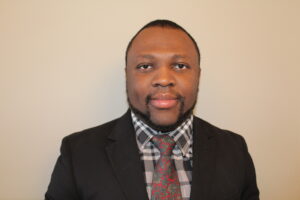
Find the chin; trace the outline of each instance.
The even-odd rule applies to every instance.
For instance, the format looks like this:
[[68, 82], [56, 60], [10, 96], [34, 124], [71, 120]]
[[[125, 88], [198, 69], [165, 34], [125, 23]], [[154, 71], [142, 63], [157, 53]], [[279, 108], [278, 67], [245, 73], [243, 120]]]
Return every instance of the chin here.
[[[190, 117], [192, 113], [189, 112], [189, 113], [180, 114], [180, 112], [176, 118], [174, 118], [174, 114], [171, 118], [167, 118], [166, 120], [162, 120], [162, 118], [150, 119], [150, 123], [148, 122], [147, 124], [152, 128], [158, 131], [165, 132], [169, 132], [174, 130], [183, 123], [186, 119]], [[172, 118], [174, 119], [171, 119]]]
[[150, 112], [148, 112], [144, 113], [140, 111], [132, 106], [130, 106], [131, 109], [135, 114], [136, 115], [149, 126], [153, 129], [157, 131], [165, 132], [169, 132], [174, 130], [179, 126], [188, 118], [192, 115], [192, 109], [191, 109], [184, 113], [179, 113], [177, 117], [171, 116], [173, 119], [171, 120], [170, 118], [166, 118], [166, 120], [161, 120], [161, 118], [165, 118], [167, 116], [161, 117], [157, 116], [154, 118], [152, 117]]
[[178, 120], [182, 114], [179, 111], [175, 112], [169, 112], [171, 113], [166, 112], [162, 112], [156, 113], [158, 112], [152, 112], [150, 111], [148, 116], [149, 116], [152, 123], [162, 126], [169, 126], [175, 124]]
[[171, 126], [177, 123], [178, 119], [178, 117], [175, 119], [171, 119], [173, 120], [160, 118], [154, 119], [150, 118], [150, 121], [157, 126], [164, 126], [168, 127], [166, 126]]
[[166, 113], [157, 114], [157, 116], [154, 116], [154, 113], [150, 112], [149, 106], [144, 112], [133, 106], [130, 101], [128, 97], [127, 99], [129, 104], [130, 109], [144, 122], [149, 126], [155, 130], [158, 131], [165, 132], [169, 132], [174, 130], [193, 114], [193, 110], [196, 104], [196, 100], [194, 103], [192, 107], [186, 111], [183, 111], [184, 106], [184, 102], [183, 101], [181, 102], [179, 111], [167, 115]]

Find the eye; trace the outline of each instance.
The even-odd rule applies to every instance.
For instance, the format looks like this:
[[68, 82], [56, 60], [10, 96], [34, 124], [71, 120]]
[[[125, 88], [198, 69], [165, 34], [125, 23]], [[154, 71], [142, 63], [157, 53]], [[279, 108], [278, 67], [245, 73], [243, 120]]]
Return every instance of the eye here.
[[179, 64], [175, 64], [174, 67], [176, 70], [181, 70], [190, 68], [188, 65], [184, 64], [177, 63]]
[[144, 71], [149, 70], [153, 68], [152, 65], [148, 64], [141, 64], [143, 65], [139, 65], [136, 67], [139, 71], [140, 70]]

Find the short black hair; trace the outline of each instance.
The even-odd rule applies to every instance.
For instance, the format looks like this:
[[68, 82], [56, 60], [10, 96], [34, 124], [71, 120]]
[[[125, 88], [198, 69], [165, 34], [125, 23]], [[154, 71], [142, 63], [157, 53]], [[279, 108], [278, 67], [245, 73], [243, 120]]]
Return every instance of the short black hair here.
[[128, 51], [130, 50], [130, 49], [134, 40], [141, 31], [147, 28], [152, 27], [160, 27], [164, 28], [165, 27], [169, 28], [178, 29], [182, 31], [187, 34], [187, 35], [192, 41], [195, 47], [198, 57], [198, 62], [200, 66], [200, 62], [201, 56], [200, 51], [196, 41], [195, 40], [185, 29], [176, 23], [172, 21], [163, 19], [159, 19], [150, 22], [143, 26], [133, 37], [128, 44], [126, 49], [125, 60], [126, 66], [127, 64]]

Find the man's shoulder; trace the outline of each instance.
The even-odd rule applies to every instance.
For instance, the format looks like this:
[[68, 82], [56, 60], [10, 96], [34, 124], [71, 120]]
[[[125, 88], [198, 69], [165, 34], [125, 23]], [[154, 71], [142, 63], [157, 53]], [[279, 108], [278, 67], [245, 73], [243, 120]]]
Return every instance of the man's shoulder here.
[[204, 120], [203, 119], [196, 116], [194, 116], [194, 123], [198, 125], [202, 129], [204, 129], [211, 133], [213, 135], [223, 135], [227, 136], [240, 137], [240, 135], [231, 131], [227, 130], [228, 129], [223, 129]]
[[209, 139], [212, 139], [216, 141], [219, 145], [234, 144], [235, 144], [243, 148], [245, 148], [246, 144], [245, 140], [243, 136], [239, 134], [226, 129], [223, 129], [212, 124], [200, 118], [195, 116], [194, 121], [194, 126], [196, 126], [198, 130], [199, 134], [203, 134], [205, 136]]
[[101, 145], [102, 142], [104, 144], [108, 137], [108, 136], [112, 131], [120, 118], [117, 118], [100, 125], [82, 130], [68, 135], [64, 137], [62, 142], [65, 143], [78, 146], [84, 145], [90, 145], [96, 143], [100, 145]]

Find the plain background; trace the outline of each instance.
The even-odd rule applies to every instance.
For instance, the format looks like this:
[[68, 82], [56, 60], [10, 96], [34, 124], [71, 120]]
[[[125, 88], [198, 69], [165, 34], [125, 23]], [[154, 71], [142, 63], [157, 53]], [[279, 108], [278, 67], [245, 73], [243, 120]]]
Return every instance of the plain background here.
[[198, 102], [195, 113], [202, 118], [220, 127], [234, 131], [244, 136], [256, 166], [258, 183], [262, 200], [300, 200], [300, 194], [300, 88], [299, 19], [300, 1], [285, 0], [219, 1], [210, 0], [180, 1], [171, 0], [157, 1], [124, 1], [42, 0], [0, 0], [0, 149], [0, 200], [34, 200], [43, 199], [59, 150], [61, 139], [68, 134], [101, 124], [123, 114], [127, 109], [124, 72], [124, 54], [126, 46], [132, 36], [146, 23], [157, 18], [165, 18], [173, 20], [183, 26], [194, 36], [200, 47], [202, 55], [202, 72]]

